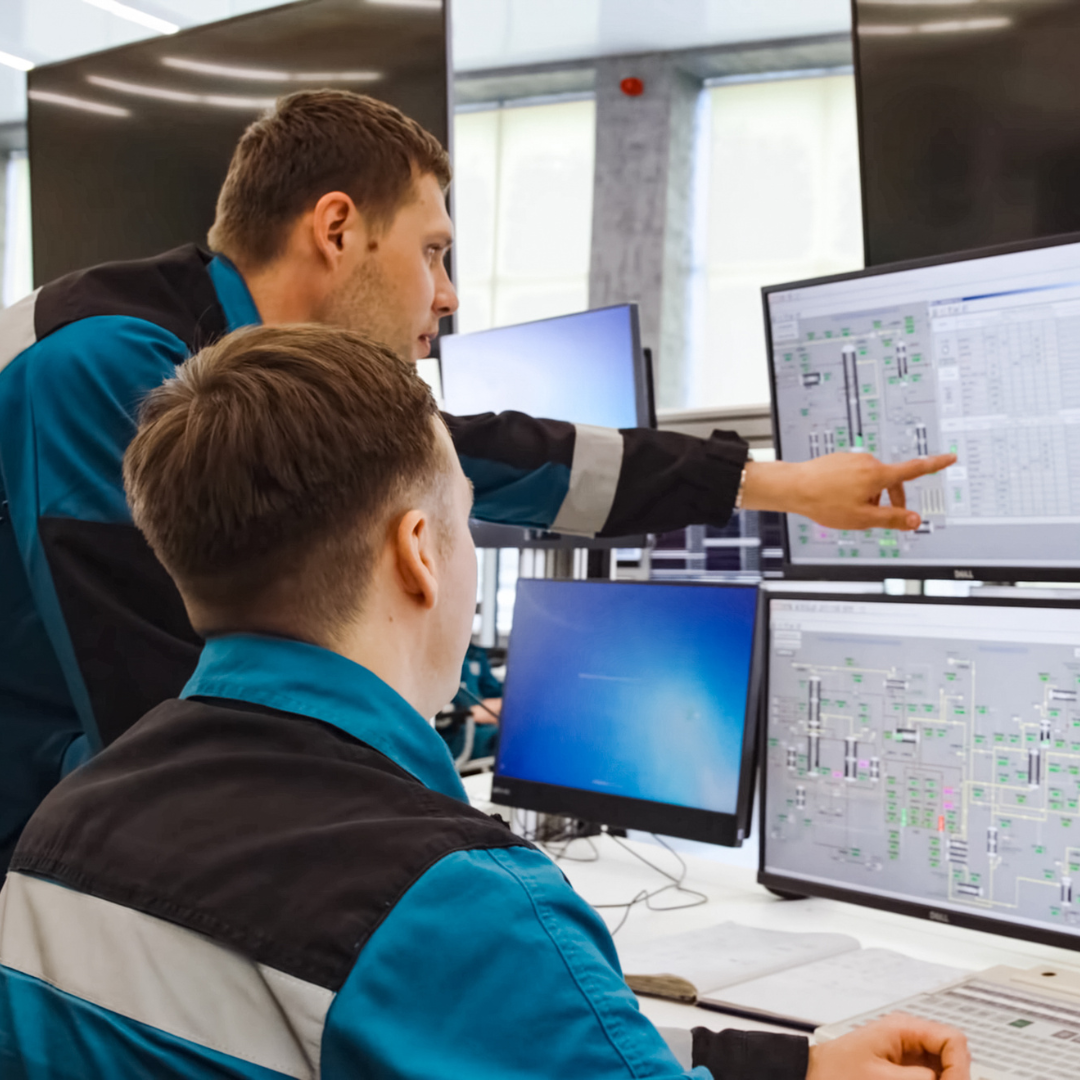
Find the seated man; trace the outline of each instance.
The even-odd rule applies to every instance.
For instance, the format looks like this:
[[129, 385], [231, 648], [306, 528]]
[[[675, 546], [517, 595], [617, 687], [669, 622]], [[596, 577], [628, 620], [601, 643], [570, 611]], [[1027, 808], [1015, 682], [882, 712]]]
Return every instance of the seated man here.
[[430, 395], [412, 369], [390, 352], [347, 331], [303, 326], [240, 331], [198, 354], [149, 397], [123, 466], [133, 518], [176, 581], [194, 626], [209, 640], [181, 698], [166, 701], [50, 793], [24, 830], [0, 899], [0, 1075], [23, 1080], [173, 1078], [460, 1078], [470, 1080], [663, 1077], [968, 1079], [968, 1056], [962, 1035], [916, 1019], [895, 1020], [809, 1051], [802, 1037], [696, 1031], [692, 1075], [682, 1068], [621, 979], [612, 938], [547, 856], [468, 804], [444, 744], [424, 719], [453, 695], [469, 638], [475, 593], [475, 560], [468, 529], [471, 492]]
[[[481, 646], [470, 643], [462, 666], [460, 684], [451, 706], [437, 717], [436, 728], [447, 744], [455, 762], [469, 749], [468, 757], [461, 764], [493, 756], [497, 752], [499, 716], [501, 712], [503, 685], [493, 674], [487, 650]], [[466, 719], [473, 721], [472, 744], [468, 747]], [[445, 725], [439, 721], [444, 716], [448, 719]]]

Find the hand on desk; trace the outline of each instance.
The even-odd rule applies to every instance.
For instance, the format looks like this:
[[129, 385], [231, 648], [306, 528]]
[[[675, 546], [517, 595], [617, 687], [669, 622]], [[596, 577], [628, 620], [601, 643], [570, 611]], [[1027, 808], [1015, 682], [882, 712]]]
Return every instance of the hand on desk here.
[[[829, 528], [857, 530], [875, 528], [910, 530], [918, 527], [921, 519], [917, 513], [907, 510], [903, 483], [948, 467], [956, 461], [956, 455], [947, 454], [915, 459], [889, 466], [869, 454], [841, 452], [804, 462], [747, 462], [742, 504], [747, 509], [784, 511], [802, 514]], [[891, 506], [880, 506], [882, 491], [888, 491]]]
[[898, 1013], [859, 1029], [834, 1041], [811, 1047], [806, 1080], [969, 1080], [971, 1060], [965, 1036], [959, 1031], [947, 1026]]

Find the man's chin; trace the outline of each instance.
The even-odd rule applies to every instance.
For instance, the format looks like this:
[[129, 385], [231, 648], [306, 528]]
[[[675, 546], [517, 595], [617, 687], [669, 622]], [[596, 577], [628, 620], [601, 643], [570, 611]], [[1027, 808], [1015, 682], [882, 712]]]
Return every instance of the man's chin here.
[[428, 358], [431, 354], [432, 348], [432, 344], [430, 339], [426, 337], [421, 337], [415, 340], [413, 351], [413, 360], [415, 361]]

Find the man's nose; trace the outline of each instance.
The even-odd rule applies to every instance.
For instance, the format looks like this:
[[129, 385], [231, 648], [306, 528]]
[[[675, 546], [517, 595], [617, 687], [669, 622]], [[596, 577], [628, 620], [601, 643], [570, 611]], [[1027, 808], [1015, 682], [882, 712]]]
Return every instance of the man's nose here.
[[444, 270], [436, 292], [435, 305], [437, 311], [441, 317], [453, 314], [459, 308], [459, 302], [455, 287]]

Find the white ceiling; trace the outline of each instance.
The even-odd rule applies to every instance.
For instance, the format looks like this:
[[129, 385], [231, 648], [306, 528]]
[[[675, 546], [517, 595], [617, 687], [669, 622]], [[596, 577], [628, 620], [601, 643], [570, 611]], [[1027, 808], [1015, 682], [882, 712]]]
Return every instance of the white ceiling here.
[[[688, 48], [716, 44], [849, 31], [849, 0], [452, 0], [455, 68], [463, 71], [514, 66], [621, 53]], [[276, 5], [280, 0], [130, 0], [123, 5], [116, 0], [0, 0], [0, 52], [37, 64], [60, 60], [152, 36], [160, 31], [131, 20], [142, 14], [183, 28]], [[25, 75], [0, 63], [0, 124], [25, 118]]]

